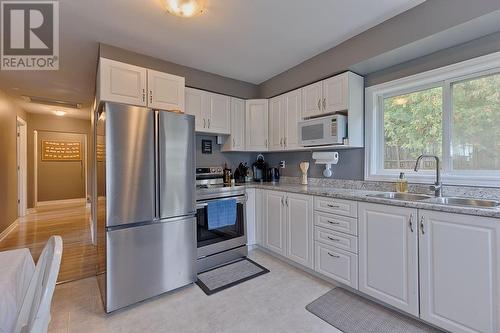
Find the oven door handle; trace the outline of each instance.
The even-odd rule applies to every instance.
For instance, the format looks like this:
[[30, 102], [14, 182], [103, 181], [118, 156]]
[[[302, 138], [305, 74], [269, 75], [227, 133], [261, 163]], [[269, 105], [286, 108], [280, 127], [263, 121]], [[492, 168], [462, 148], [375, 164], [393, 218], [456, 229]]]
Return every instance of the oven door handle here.
[[222, 198], [218, 198], [216, 199], [203, 201], [196, 204], [197, 209], [199, 208], [206, 207], [208, 204], [208, 202], [220, 201], [231, 200], [236, 199], [236, 203], [244, 203], [246, 202], [246, 198], [244, 195], [243, 197], [233, 198], [235, 197]]

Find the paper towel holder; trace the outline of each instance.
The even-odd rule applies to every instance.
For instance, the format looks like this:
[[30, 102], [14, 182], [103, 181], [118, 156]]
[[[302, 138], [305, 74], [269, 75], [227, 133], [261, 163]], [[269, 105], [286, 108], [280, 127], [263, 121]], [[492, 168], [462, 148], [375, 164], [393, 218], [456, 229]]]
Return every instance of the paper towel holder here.
[[333, 174], [331, 167], [332, 164], [337, 164], [339, 159], [339, 155], [338, 152], [313, 152], [312, 157], [315, 161], [315, 164], [323, 164], [325, 165], [325, 169], [323, 172], [323, 176], [326, 177], [331, 177]]

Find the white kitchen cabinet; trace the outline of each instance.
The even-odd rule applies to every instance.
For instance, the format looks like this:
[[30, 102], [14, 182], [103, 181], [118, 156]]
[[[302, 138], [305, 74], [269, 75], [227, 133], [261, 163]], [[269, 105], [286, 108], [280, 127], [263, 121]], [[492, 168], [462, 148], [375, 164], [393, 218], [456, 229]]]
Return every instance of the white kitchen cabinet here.
[[226, 140], [222, 148], [222, 151], [245, 151], [245, 101], [241, 99], [230, 97], [230, 136]]
[[343, 111], [347, 110], [348, 106], [348, 72], [332, 77], [323, 81], [323, 85], [322, 96], [323, 96], [322, 105], [323, 113], [331, 113], [339, 111]]
[[283, 256], [286, 256], [286, 242], [285, 244], [286, 236], [286, 220], [285, 216], [286, 212], [284, 208], [285, 202], [285, 192], [269, 191], [265, 191], [264, 204], [263, 224], [264, 230], [264, 241], [263, 243], [264, 247], [274, 252]]
[[97, 84], [98, 101], [102, 101], [115, 102], [134, 105], [143, 106], [147, 105], [146, 97], [147, 93], [147, 69], [140, 67], [104, 58], [100, 58], [99, 69]]
[[136, 66], [104, 58], [100, 58], [97, 83], [97, 91], [98, 101], [114, 102], [148, 107], [158, 109], [184, 112], [185, 107], [185, 79], [182, 77]]
[[184, 105], [185, 103], [185, 78], [179, 76], [147, 69], [148, 91], [148, 106], [157, 109], [181, 112], [183, 113], [185, 109]]
[[283, 131], [284, 119], [284, 109], [283, 96], [279, 96], [270, 99], [269, 102], [269, 151], [278, 151], [283, 149], [283, 141], [284, 135]]
[[419, 244], [420, 276], [420, 310], [422, 319], [452, 332], [500, 332], [500, 260], [499, 256], [500, 234], [500, 225], [498, 219], [465, 215], [419, 210], [419, 221], [420, 235]]
[[334, 280], [338, 281], [355, 289], [358, 289], [358, 256], [350, 252], [319, 242], [315, 242], [315, 252], [314, 256], [315, 264], [315, 270], [320, 273]]
[[207, 101], [205, 97], [205, 92], [201, 90], [190, 88], [185, 88], [185, 94], [186, 114], [189, 114], [195, 116], [195, 132], [202, 132], [205, 130], [206, 126], [205, 111], [207, 107], [206, 105]]
[[287, 235], [286, 240], [286, 256], [290, 259], [308, 268], [313, 268], [313, 222], [313, 203], [312, 196], [299, 194], [287, 193], [285, 198], [286, 218], [287, 221], [286, 226]]
[[208, 97], [208, 108], [206, 111], [207, 126], [206, 133], [223, 134], [230, 134], [230, 97], [224, 95], [212, 93], [207, 93]]
[[255, 151], [259, 152], [268, 150], [268, 99], [251, 99], [246, 101], [245, 124], [245, 139], [246, 151]]
[[306, 118], [316, 116], [322, 114], [322, 92], [323, 88], [322, 81], [303, 87], [302, 90], [302, 118]]
[[185, 98], [186, 100], [186, 113], [195, 116], [195, 132], [218, 134], [230, 134], [230, 97], [224, 95], [212, 93], [197, 89], [190, 88], [186, 88]]
[[359, 290], [364, 293], [415, 316], [419, 316], [418, 279], [418, 244], [417, 209], [367, 203], [359, 203]]
[[298, 130], [298, 122], [301, 121], [301, 106], [301, 90], [297, 89], [283, 95], [283, 104], [285, 116], [284, 115], [283, 136], [283, 145], [286, 150], [292, 150], [301, 147], [299, 143]]
[[247, 198], [245, 210], [246, 216], [246, 225], [247, 245], [255, 245], [257, 242], [257, 225], [256, 227], [257, 221], [256, 216], [257, 208], [256, 204], [257, 202], [256, 193], [256, 189], [252, 188], [246, 189], [246, 194]]

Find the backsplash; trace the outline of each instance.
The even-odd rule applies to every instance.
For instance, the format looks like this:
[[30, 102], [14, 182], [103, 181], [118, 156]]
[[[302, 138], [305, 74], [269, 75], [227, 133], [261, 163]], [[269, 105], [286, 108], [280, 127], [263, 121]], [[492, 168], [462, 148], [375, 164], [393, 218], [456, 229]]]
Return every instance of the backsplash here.
[[[227, 162], [228, 167], [234, 171], [240, 162], [247, 162], [250, 167], [255, 160], [255, 153], [245, 152], [221, 152], [221, 145], [216, 144], [216, 136], [202, 135], [196, 135], [196, 166], [199, 167], [222, 166]], [[202, 140], [212, 140], [212, 154], [202, 154], [201, 143]]]
[[[308, 186], [322, 186], [346, 189], [352, 189], [372, 191], [385, 191], [392, 192], [396, 190], [395, 182], [381, 182], [373, 181], [351, 180], [332, 179], [320, 178], [308, 178]], [[443, 195], [446, 196], [469, 197], [500, 200], [500, 188], [473, 187], [469, 186], [463, 186], [443, 185]], [[409, 183], [409, 192], [416, 193], [427, 194], [433, 196], [434, 192], [430, 190], [428, 184], [419, 184]], [[280, 178], [280, 183], [289, 184], [300, 184], [301, 177], [289, 177], [285, 176]]]

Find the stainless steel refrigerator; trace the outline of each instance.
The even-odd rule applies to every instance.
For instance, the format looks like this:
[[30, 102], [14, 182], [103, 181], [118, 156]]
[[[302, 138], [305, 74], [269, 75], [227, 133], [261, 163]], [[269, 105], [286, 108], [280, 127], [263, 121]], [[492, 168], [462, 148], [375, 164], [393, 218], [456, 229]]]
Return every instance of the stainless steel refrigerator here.
[[95, 147], [97, 192], [98, 199], [96, 203], [98, 263], [98, 279], [106, 313], [118, 309], [194, 282], [196, 277], [195, 263], [196, 257], [195, 180], [195, 147], [194, 116], [111, 103], [105, 103], [99, 112], [96, 130], [96, 143]]

